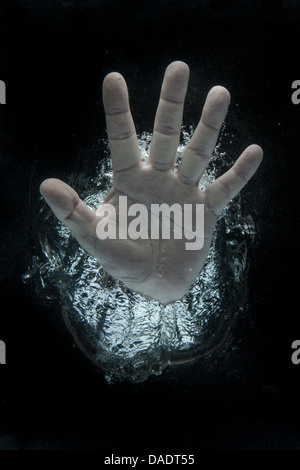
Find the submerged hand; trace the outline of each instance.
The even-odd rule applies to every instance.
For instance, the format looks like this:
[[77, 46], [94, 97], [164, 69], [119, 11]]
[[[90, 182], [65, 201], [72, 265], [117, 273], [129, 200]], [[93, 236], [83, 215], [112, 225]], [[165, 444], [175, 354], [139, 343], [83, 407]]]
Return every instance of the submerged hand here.
[[[184, 102], [189, 76], [189, 68], [185, 63], [177, 61], [170, 64], [166, 70], [155, 120], [148, 164], [143, 164], [134, 125], [130, 111], [127, 87], [124, 79], [119, 73], [111, 73], [105, 77], [103, 85], [103, 97], [114, 175], [113, 185], [104, 202], [115, 208], [117, 229], [121, 223], [119, 211], [119, 196], [126, 196], [128, 208], [135, 204], [143, 204], [148, 210], [155, 204], [179, 205], [190, 204], [195, 208], [200, 203], [204, 209], [204, 238], [201, 249], [187, 249], [187, 240], [183, 237], [166, 239], [161, 236], [157, 239], [146, 237], [138, 239], [127, 238], [123, 239], [99, 239], [97, 228], [99, 221], [110, 220], [104, 218], [104, 212], [92, 211], [71, 187], [58, 179], [48, 179], [42, 183], [40, 191], [58, 219], [68, 227], [84, 249], [97, 259], [107, 272], [130, 288], [144, 296], [153, 298], [165, 303], [180, 299], [188, 290], [205, 263], [218, 214], [249, 180], [258, 168], [262, 158], [262, 149], [256, 145], [249, 146], [238, 159], [233, 167], [215, 181], [202, 193], [198, 188], [198, 184], [216, 144], [219, 132], [226, 115], [231, 97], [225, 88], [218, 86], [212, 88], [208, 94], [199, 123], [184, 153], [178, 170], [174, 172], [174, 163], [180, 137]], [[171, 228], [175, 230], [173, 213]]]

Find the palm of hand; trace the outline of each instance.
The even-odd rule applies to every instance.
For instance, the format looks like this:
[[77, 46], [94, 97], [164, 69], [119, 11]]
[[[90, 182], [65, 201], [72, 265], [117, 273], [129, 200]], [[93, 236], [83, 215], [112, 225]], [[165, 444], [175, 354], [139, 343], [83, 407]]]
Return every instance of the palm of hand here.
[[115, 73], [109, 74], [104, 81], [103, 95], [107, 121], [107, 126], [114, 171], [114, 184], [105, 201], [115, 207], [117, 215], [117, 224], [120, 219], [118, 212], [119, 196], [127, 196], [128, 207], [136, 203], [142, 204], [149, 209], [152, 204], [180, 204], [183, 208], [183, 204], [204, 204], [204, 246], [199, 250], [186, 250], [186, 239], [182, 238], [136, 239], [110, 239], [100, 240], [96, 233], [97, 225], [101, 218], [84, 204], [74, 190], [61, 181], [52, 179], [46, 180], [41, 187], [41, 192], [57, 217], [68, 226], [84, 249], [94, 256], [109, 273], [137, 292], [145, 296], [157, 299], [164, 303], [180, 299], [188, 290], [193, 281], [204, 265], [210, 245], [214, 227], [218, 214], [246, 183], [255, 172], [261, 161], [262, 153], [258, 146], [252, 145], [246, 149], [231, 169], [219, 178], [204, 192], [199, 191], [198, 184], [217, 141], [219, 130], [225, 117], [229, 103], [229, 93], [223, 87], [214, 87], [208, 95], [198, 127], [185, 151], [178, 171], [174, 172], [174, 162], [180, 134], [183, 106], [188, 80], [188, 68], [183, 62], [174, 62], [167, 68], [155, 121], [148, 164], [142, 164], [133, 122], [130, 112], [126, 84], [122, 76]]
[[[149, 238], [133, 240], [128, 237], [124, 240], [97, 240], [94, 249], [94, 256], [102, 262], [108, 272], [123, 281], [127, 286], [148, 297], [157, 298], [159, 292], [159, 300], [165, 303], [182, 297], [202, 268], [206, 259], [212, 235], [216, 217], [211, 211], [206, 208], [204, 217], [205, 223], [204, 231], [205, 235], [205, 240], [203, 248], [195, 250], [186, 250], [186, 238], [173, 239], [171, 227], [170, 237], [155, 239]], [[199, 191], [197, 187], [184, 184], [172, 170], [162, 172], [150, 166], [150, 164], [122, 172], [120, 176], [115, 179], [114, 186], [104, 202], [114, 205], [118, 216], [119, 196], [127, 196], [128, 209], [132, 204], [138, 203], [143, 205], [149, 210], [149, 233], [151, 229], [151, 222], [150, 211], [153, 204], [166, 204], [170, 207], [179, 203], [182, 208], [184, 204], [204, 204], [204, 194]], [[106, 267], [103, 261], [103, 249], [106, 254]]]

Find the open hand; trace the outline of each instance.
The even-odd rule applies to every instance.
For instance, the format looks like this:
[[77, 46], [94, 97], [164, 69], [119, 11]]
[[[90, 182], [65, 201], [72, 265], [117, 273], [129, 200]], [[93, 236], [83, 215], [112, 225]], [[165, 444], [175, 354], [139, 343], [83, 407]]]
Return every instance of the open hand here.
[[[134, 124], [130, 111], [127, 87], [124, 78], [118, 73], [113, 72], [106, 76], [103, 83], [103, 99], [106, 116], [108, 136], [114, 173], [113, 185], [104, 202], [115, 208], [116, 224], [120, 225], [119, 196], [126, 196], [128, 208], [135, 204], [143, 204], [149, 211], [152, 204], [178, 204], [182, 207], [186, 204], [201, 204], [204, 209], [204, 235], [200, 249], [186, 249], [187, 240], [183, 237], [166, 239], [162, 237], [155, 239], [150, 237], [135, 239], [130, 238], [100, 239], [97, 233], [98, 222], [104, 219], [104, 212], [91, 210], [72, 188], [58, 179], [47, 179], [41, 184], [40, 191], [58, 219], [68, 227], [84, 249], [97, 259], [107, 272], [141, 295], [166, 303], [178, 300], [188, 291], [192, 283], [203, 267], [207, 257], [216, 220], [221, 211], [252, 177], [262, 160], [262, 149], [256, 145], [249, 145], [230, 169], [215, 181], [204, 191], [198, 190], [198, 183], [208, 163], [216, 144], [221, 126], [225, 118], [230, 100], [229, 92], [221, 86], [213, 87], [208, 94], [199, 123], [184, 153], [178, 171], [174, 172], [174, 164], [180, 137], [183, 110], [189, 75], [189, 68], [185, 63], [177, 61], [170, 64], [166, 70], [155, 120], [148, 163], [142, 162]], [[174, 221], [171, 217], [170, 226], [174, 231]]]

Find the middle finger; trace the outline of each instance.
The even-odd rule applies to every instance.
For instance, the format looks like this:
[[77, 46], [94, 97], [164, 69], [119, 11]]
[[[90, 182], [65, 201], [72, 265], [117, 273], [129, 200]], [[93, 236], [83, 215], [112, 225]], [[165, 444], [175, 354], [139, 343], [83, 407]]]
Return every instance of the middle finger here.
[[175, 61], [167, 67], [162, 85], [160, 99], [155, 118], [154, 129], [150, 150], [149, 161], [150, 165], [159, 170], [168, 170], [173, 166], [180, 138], [183, 111], [189, 76], [189, 67], [183, 62], [179, 61]]

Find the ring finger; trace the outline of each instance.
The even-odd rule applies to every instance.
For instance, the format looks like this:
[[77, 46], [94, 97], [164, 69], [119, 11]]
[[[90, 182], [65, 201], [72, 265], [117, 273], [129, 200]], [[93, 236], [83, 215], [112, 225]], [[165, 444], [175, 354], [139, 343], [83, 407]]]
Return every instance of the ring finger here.
[[230, 101], [230, 95], [226, 88], [219, 86], [215, 86], [210, 91], [207, 96], [199, 123], [185, 151], [180, 165], [178, 171], [178, 175], [182, 181], [188, 184], [198, 184], [200, 179], [203, 174], [215, 147], [221, 127], [226, 116]]

